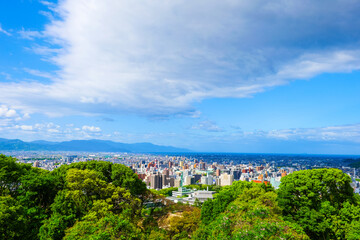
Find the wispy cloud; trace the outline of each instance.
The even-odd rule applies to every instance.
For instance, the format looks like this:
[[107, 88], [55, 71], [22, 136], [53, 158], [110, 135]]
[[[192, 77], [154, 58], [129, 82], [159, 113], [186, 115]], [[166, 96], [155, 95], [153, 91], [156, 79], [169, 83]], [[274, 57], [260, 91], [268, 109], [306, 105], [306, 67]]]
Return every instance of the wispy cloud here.
[[56, 77], [50, 73], [46, 72], [44, 72], [34, 69], [24, 68], [24, 71], [34, 76], [40, 77], [42, 78], [53, 79]]
[[18, 33], [19, 34], [21, 38], [29, 40], [35, 40], [33, 39], [44, 37], [42, 33], [38, 31], [25, 30], [23, 27]]
[[300, 141], [325, 142], [339, 142], [360, 143], [360, 123], [357, 124], [353, 124], [332, 126], [321, 127], [307, 128], [274, 129], [272, 130], [266, 130], [258, 129], [250, 131], [231, 131], [225, 132], [221, 135], [211, 136], [214, 141], [226, 141], [235, 142], [240, 140], [245, 141], [250, 141], [250, 142], [255, 140], [259, 141], [270, 140], [281, 140], [287, 142], [302, 140]]
[[4, 72], [0, 72], [0, 75], [4, 76], [5, 80], [11, 80], [12, 78], [12, 76], [8, 73]]
[[0, 133], [1, 137], [9, 138], [10, 135], [12, 139], [13, 138], [19, 138], [25, 140], [41, 140], [60, 141], [76, 139], [89, 139], [94, 138], [103, 139], [107, 139], [113, 135], [102, 133], [101, 128], [96, 126], [89, 126], [85, 125], [81, 127], [77, 127], [73, 124], [67, 124], [63, 126], [52, 122], [44, 123], [40, 123], [30, 124], [20, 120], [15, 122], [7, 122], [7, 124], [1, 124], [1, 117], [0, 120]]
[[12, 36], [12, 34], [4, 29], [2, 27], [0, 23], [0, 33], [2, 33], [8, 36]]
[[279, 130], [273, 130], [266, 133], [265, 136], [271, 138], [275, 138], [287, 140], [301, 139], [305, 140], [326, 141], [343, 141], [356, 142], [360, 143], [360, 124], [352, 124], [350, 125], [346, 125], [334, 126], [315, 128], [299, 128]]
[[224, 130], [222, 129], [212, 121], [206, 120], [208, 121], [202, 121], [191, 127], [193, 128], [190, 129], [203, 130], [209, 132], [223, 132]]
[[[182, 0], [172, 1], [165, 4], [154, 1], [143, 2], [107, 0], [94, 2], [83, 0], [64, 0], [55, 5], [46, 3], [56, 15], [41, 34], [51, 46], [33, 46], [38, 54], [44, 55], [60, 69], [55, 79], [47, 84], [38, 82], [28, 83], [0, 83], [1, 88], [8, 89], [0, 97], [0, 102], [34, 111], [54, 114], [54, 105], [62, 108], [61, 114], [80, 113], [94, 113], [130, 111], [142, 115], [151, 116], [193, 114], [196, 110], [193, 103], [209, 98], [221, 98], [225, 97], [242, 98], [300, 79], [307, 79], [326, 72], [347, 72], [360, 69], [360, 50], [359, 46], [360, 2], [345, 0], [337, 0], [325, 3], [321, 1], [309, 1], [291, 2], [283, 0], [271, 1], [258, 0], [248, 1], [211, 1], [197, 0], [190, 3]], [[36, 38], [40, 33], [23, 31], [23, 37]]]

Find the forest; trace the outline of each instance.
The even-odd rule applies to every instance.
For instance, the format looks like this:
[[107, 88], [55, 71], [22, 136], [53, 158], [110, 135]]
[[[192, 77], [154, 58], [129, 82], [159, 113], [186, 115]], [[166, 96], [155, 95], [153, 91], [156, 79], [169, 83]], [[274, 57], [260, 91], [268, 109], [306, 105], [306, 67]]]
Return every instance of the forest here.
[[262, 239], [360, 239], [360, 197], [352, 192], [350, 177], [337, 169], [318, 169], [298, 171], [283, 177], [279, 189], [275, 190], [270, 186], [252, 182], [236, 181], [232, 185], [220, 188], [212, 186], [216, 192], [214, 198], [203, 203], [197, 202], [194, 206], [168, 201], [165, 197], [171, 190], [148, 190], [146, 186], [131, 169], [124, 165], [101, 161], [80, 162], [62, 166], [52, 171], [48, 171], [25, 164], [17, 163], [15, 158], [0, 154], [0, 239], [38, 239], [69, 240], [92, 239], [106, 240], [121, 239]]

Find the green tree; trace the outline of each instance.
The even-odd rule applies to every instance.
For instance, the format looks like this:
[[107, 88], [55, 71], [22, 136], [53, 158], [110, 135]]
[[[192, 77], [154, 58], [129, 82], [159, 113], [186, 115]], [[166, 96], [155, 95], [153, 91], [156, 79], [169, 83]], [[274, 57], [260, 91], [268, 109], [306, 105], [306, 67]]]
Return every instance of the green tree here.
[[129, 240], [133, 239], [135, 240], [142, 239], [143, 237], [140, 229], [139, 229], [130, 221], [121, 217], [120, 215], [115, 215], [110, 212], [105, 216], [99, 219], [93, 220], [85, 220], [77, 222], [74, 226], [68, 229], [64, 238], [64, 240], [91, 240], [95, 239], [104, 240], [111, 240], [120, 239]]
[[24, 228], [26, 221], [25, 213], [23, 208], [20, 203], [10, 196], [0, 196], [0, 238], [5, 240], [8, 239], [23, 239], [23, 237], [26, 233], [24, 232]]
[[112, 177], [111, 175], [112, 183], [116, 186], [121, 187], [126, 189], [130, 191], [132, 195], [139, 196], [144, 195], [147, 191], [146, 184], [129, 168], [124, 165], [120, 164], [113, 164], [112, 167]]
[[26, 239], [36, 239], [43, 220], [50, 216], [50, 207], [57, 193], [57, 179], [52, 176], [49, 171], [37, 168], [32, 168], [24, 175], [20, 179], [20, 185], [17, 191], [18, 193], [17, 199], [23, 207], [27, 217], [27, 221], [24, 226], [27, 230]]
[[62, 215], [58, 213], [54, 213], [50, 218], [45, 220], [43, 224], [39, 230], [39, 239], [44, 240], [50, 240], [48, 239], [56, 240], [60, 240], [64, 237], [66, 229], [74, 224], [76, 219], [74, 215]]
[[[223, 187], [213, 200], [208, 200], [203, 203], [202, 208], [201, 215], [201, 219], [205, 224], [209, 223], [213, 220], [221, 213], [225, 210], [229, 203], [230, 203], [236, 199], [238, 195], [240, 195], [245, 189], [253, 187], [255, 185], [259, 185], [257, 183], [241, 181], [236, 181], [230, 186]], [[265, 185], [261, 185], [260, 186], [268, 191], [272, 191], [272, 188], [266, 188]]]
[[360, 238], [360, 221], [353, 221], [348, 227], [346, 235], [346, 239], [349, 240], [359, 240]]
[[214, 220], [206, 224], [202, 223], [200, 227], [194, 234], [194, 239], [249, 239], [308, 239], [308, 237], [298, 225], [284, 221], [281, 216], [281, 210], [277, 204], [276, 199], [277, 197], [274, 191], [265, 192], [267, 191], [259, 185], [253, 185], [252, 187], [243, 189], [242, 193], [239, 194], [236, 199], [227, 206], [225, 211], [216, 216]]
[[197, 229], [200, 222], [201, 210], [197, 207], [193, 208], [189, 211], [184, 211], [180, 216], [176, 216], [170, 217], [169, 222], [169, 234], [172, 240], [173, 239], [178, 239], [187, 238], [191, 237], [192, 233]]
[[170, 188], [166, 188], [159, 190], [152, 189], [149, 191], [153, 191], [151, 192], [162, 195], [167, 197], [168, 196], [172, 196], [172, 191], [176, 191], [179, 189], [176, 187], [168, 187]]
[[147, 237], [147, 239], [152, 240], [167, 240], [168, 238], [168, 236], [166, 235], [167, 234], [160, 231], [157, 231], [153, 230], [149, 233], [151, 234]]
[[111, 177], [112, 173], [112, 163], [104, 161], [99, 161], [93, 160], [91, 161], [83, 162], [73, 163], [70, 165], [67, 166], [70, 168], [74, 168], [82, 170], [91, 170], [95, 171], [99, 174], [98, 177], [103, 180], [109, 183], [110, 182], [112, 181]]
[[11, 157], [8, 157], [2, 154], [0, 156], [0, 195], [4, 196], [10, 193], [13, 197], [17, 194], [17, 190], [20, 185], [20, 178], [27, 173], [27, 171], [32, 167], [28, 164], [22, 164], [16, 163], [16, 159]]
[[88, 169], [80, 170], [76, 168], [69, 168], [65, 178], [66, 186], [64, 190], [60, 191], [56, 197], [54, 202], [51, 207], [53, 214], [49, 219], [45, 221], [40, 231], [40, 239], [61, 239], [65, 234], [66, 229], [74, 225], [75, 222], [84, 219], [88, 222], [80, 223], [87, 226], [95, 219], [99, 219], [103, 217], [108, 213], [121, 214], [123, 219], [136, 219], [141, 210], [141, 200], [132, 196], [130, 192], [124, 188], [118, 187], [103, 180], [101, 173]]
[[354, 196], [353, 190], [350, 185], [351, 180], [349, 176], [345, 174], [339, 169], [316, 169], [312, 170], [297, 171], [282, 178], [278, 194], [278, 198], [279, 204], [282, 208], [285, 219], [295, 222], [301, 225], [309, 236], [313, 239], [326, 239], [345, 238], [345, 232], [338, 222], [350, 222], [352, 219], [347, 218], [344, 211], [342, 221], [340, 214], [343, 208], [352, 204], [356, 204], [356, 200]]

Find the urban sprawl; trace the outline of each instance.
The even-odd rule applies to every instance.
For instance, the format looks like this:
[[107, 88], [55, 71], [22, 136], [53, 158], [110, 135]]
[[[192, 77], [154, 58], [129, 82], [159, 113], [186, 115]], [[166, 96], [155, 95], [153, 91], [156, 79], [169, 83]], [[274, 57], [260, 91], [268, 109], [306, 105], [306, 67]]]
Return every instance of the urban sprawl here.
[[222, 154], [188, 154], [184, 155], [146, 154], [118, 153], [86, 153], [64, 152], [7, 152], [6, 155], [10, 155], [17, 158], [20, 163], [29, 163], [36, 167], [42, 168], [50, 171], [65, 164], [95, 160], [123, 164], [129, 167], [145, 182], [149, 189], [154, 189], [159, 190], [169, 188], [174, 190], [168, 199], [173, 201], [194, 204], [195, 200], [202, 202], [213, 198], [214, 191], [210, 191], [206, 189], [198, 190], [189, 185], [207, 185], [226, 186], [230, 185], [235, 181], [245, 181], [262, 183], [273, 186], [276, 189], [280, 186], [281, 178], [295, 171], [317, 168], [338, 168], [351, 177], [352, 181], [352, 186], [355, 193], [360, 194], [359, 176], [357, 174], [356, 169], [346, 166], [346, 157], [286, 155], [264, 155], [256, 154], [248, 155], [244, 154], [240, 155]]

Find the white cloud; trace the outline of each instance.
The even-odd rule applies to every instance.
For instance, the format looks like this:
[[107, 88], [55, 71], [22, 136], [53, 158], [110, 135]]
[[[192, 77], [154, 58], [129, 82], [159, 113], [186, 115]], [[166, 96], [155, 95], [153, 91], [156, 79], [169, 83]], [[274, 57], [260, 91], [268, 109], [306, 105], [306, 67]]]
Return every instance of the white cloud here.
[[51, 79], [56, 78], [51, 74], [46, 72], [42, 72], [38, 70], [34, 69], [24, 68], [24, 71], [32, 75], [39, 77]]
[[82, 128], [83, 131], [90, 132], [101, 132], [101, 131], [100, 127], [90, 126], [84, 125]]
[[20, 129], [26, 131], [32, 131], [33, 130], [33, 126], [29, 125], [16, 125], [15, 127], [16, 129]]
[[43, 34], [40, 32], [38, 31], [34, 31], [22, 29], [17, 33], [19, 34], [21, 38], [29, 40], [34, 40], [34, 39], [43, 37]]
[[2, 33], [8, 36], [11, 36], [12, 34], [2, 28], [1, 23], [0, 25], [0, 33]]
[[100, 127], [92, 126], [86, 126], [86, 125], [81, 128], [75, 127], [75, 124], [70, 123], [62, 126], [52, 122], [31, 124], [17, 123], [10, 121], [3, 125], [0, 120], [0, 136], [8, 139], [10, 135], [12, 139], [13, 138], [19, 138], [23, 140], [29, 140], [27, 141], [38, 140], [61, 141], [67, 140], [80, 139], [90, 139], [94, 138], [101, 139], [108, 139], [112, 136], [108, 134], [103, 134]]
[[[234, 97], [239, 99], [297, 79], [307, 79], [325, 72], [347, 72], [360, 69], [359, 29], [360, 21], [360, 3], [350, 0], [337, 0], [325, 3], [321, 1], [311, 1], [291, 2], [283, 0], [271, 1], [258, 0], [248, 1], [233, 1], [197, 0], [190, 3], [183, 0], [177, 0], [161, 3], [156, 1], [78, 0], [63, 0], [57, 6], [49, 5], [58, 18], [50, 18], [51, 22], [42, 33], [46, 41], [54, 45], [53, 49], [42, 46], [35, 46], [37, 53], [43, 54], [60, 68], [57, 76], [52, 78], [50, 85], [37, 82], [25, 83], [0, 83], [0, 87], [8, 90], [0, 96], [0, 101], [19, 108], [51, 114], [94, 113], [129, 111], [147, 115], [166, 115], [184, 113], [194, 115], [193, 103], [208, 98]], [[28, 38], [35, 37], [36, 33], [28, 33]]]
[[57, 129], [48, 129], [47, 131], [51, 133], [58, 133], [61, 132]]
[[30, 116], [28, 113], [24, 113], [18, 112], [13, 108], [6, 105], [0, 105], [0, 126], [5, 127], [12, 127], [18, 124], [19, 121], [22, 121], [27, 119], [31, 117]]
[[224, 130], [222, 129], [213, 122], [211, 121], [206, 120], [208, 121], [202, 121], [198, 123], [199, 124], [193, 126], [192, 129], [197, 129], [206, 131], [211, 132], [223, 132]]
[[17, 116], [17, 114], [16, 110], [8, 108], [8, 107], [4, 105], [0, 105], [0, 117], [12, 118]]
[[60, 125], [55, 124], [51, 122], [47, 123], [38, 123], [34, 125], [34, 128], [38, 130], [42, 130], [46, 129], [44, 130], [55, 129], [59, 129], [60, 127]]
[[333, 126], [317, 128], [300, 128], [280, 130], [275, 130], [267, 132], [266, 136], [272, 138], [276, 138], [288, 140], [299, 139], [311, 140], [322, 141], [343, 141], [356, 142], [360, 143], [360, 124], [350, 124], [352, 125], [347, 125]]

